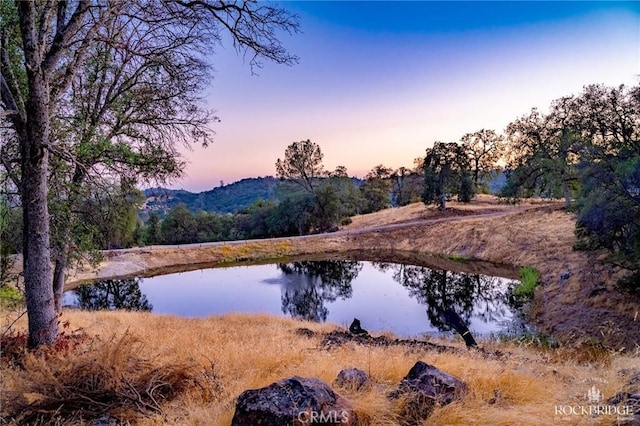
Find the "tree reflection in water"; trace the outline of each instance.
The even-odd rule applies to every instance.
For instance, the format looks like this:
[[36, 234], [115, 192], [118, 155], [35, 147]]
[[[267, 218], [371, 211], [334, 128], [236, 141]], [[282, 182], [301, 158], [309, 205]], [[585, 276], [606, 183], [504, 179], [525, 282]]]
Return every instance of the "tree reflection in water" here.
[[289, 278], [283, 288], [281, 299], [283, 313], [288, 314], [295, 318], [319, 322], [323, 322], [327, 319], [328, 311], [324, 303], [336, 301], [338, 298], [345, 299], [352, 297], [353, 291], [351, 284], [363, 267], [362, 263], [357, 261], [301, 261], [303, 262], [284, 263], [278, 264], [278, 268]]
[[140, 289], [141, 278], [131, 278], [129, 279], [118, 279], [101, 281], [86, 285], [82, 285], [75, 290], [75, 294], [77, 298], [77, 306], [82, 309], [91, 310], [114, 310], [118, 309], [134, 311], [150, 311], [154, 309]]
[[426, 306], [427, 314], [432, 325], [443, 332], [453, 329], [443, 317], [443, 312], [448, 309], [453, 310], [468, 327], [472, 315], [486, 322], [498, 322], [509, 317], [510, 310], [507, 303], [508, 297], [508, 286], [502, 283], [502, 278], [476, 274], [469, 274], [444, 270], [434, 270], [424, 267], [383, 263], [375, 264], [380, 271], [393, 271], [393, 279], [409, 290], [410, 295]]

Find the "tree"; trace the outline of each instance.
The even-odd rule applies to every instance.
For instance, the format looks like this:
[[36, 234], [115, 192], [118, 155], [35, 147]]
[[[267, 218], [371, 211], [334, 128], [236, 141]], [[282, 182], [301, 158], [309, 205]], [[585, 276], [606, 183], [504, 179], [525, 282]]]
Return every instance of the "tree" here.
[[160, 218], [156, 212], [152, 212], [149, 216], [146, 226], [146, 233], [144, 241], [146, 245], [153, 245], [160, 244], [162, 239], [160, 224]]
[[578, 214], [576, 223], [577, 249], [607, 249], [610, 253], [610, 260], [632, 273], [620, 282], [640, 295], [640, 104], [640, 86], [629, 88], [622, 86], [611, 88], [598, 85], [587, 86], [579, 98], [578, 120], [582, 138], [587, 147], [582, 154], [576, 170], [581, 183], [577, 207]]
[[[308, 140], [298, 142], [294, 142], [286, 148], [284, 160], [278, 159], [276, 163], [276, 174], [282, 181], [290, 183], [301, 191], [310, 195], [313, 200], [313, 206], [311, 211], [307, 210], [303, 216], [308, 216], [309, 223], [313, 231], [322, 232], [332, 229], [340, 218], [341, 214], [341, 202], [340, 195], [345, 194], [332, 184], [342, 182], [347, 169], [339, 166], [333, 176], [325, 172], [322, 162], [323, 155], [320, 146]], [[306, 205], [305, 197], [295, 194], [296, 198]]]
[[198, 233], [196, 227], [196, 220], [193, 214], [188, 210], [184, 204], [180, 204], [169, 212], [161, 224], [162, 242], [166, 244], [187, 244], [196, 242]]
[[424, 180], [422, 176], [422, 168], [420, 168], [420, 173], [413, 170], [408, 169], [404, 167], [400, 167], [389, 176], [392, 183], [392, 198], [395, 206], [403, 206], [416, 201], [419, 200], [424, 188]]
[[510, 159], [506, 169], [507, 175], [506, 190], [502, 193], [507, 196], [518, 196], [521, 189], [527, 191], [526, 195], [545, 195], [551, 197], [564, 197], [566, 207], [570, 206], [577, 182], [576, 165], [580, 155], [580, 151], [584, 145], [575, 118], [575, 113], [579, 103], [575, 97], [563, 97], [552, 102], [551, 111], [548, 115], [542, 114], [535, 108], [528, 114], [509, 124], [506, 129]]
[[[79, 141], [83, 145], [81, 153], [102, 153], [100, 161], [89, 166], [119, 174], [119, 169], [109, 167], [123, 158], [139, 166], [136, 173], [146, 169], [152, 177], [156, 165], [139, 160], [139, 154], [166, 159], [181, 168], [172, 139], [177, 135], [189, 140], [194, 134], [199, 141], [208, 137], [207, 123], [196, 97], [208, 79], [208, 67], [203, 58], [225, 33], [230, 36], [236, 48], [249, 56], [252, 68], [261, 66], [264, 59], [286, 64], [294, 63], [296, 58], [284, 51], [275, 30], [298, 31], [297, 18], [278, 7], [254, 2], [228, 3], [213, 1], [184, 2], [147, 0], [143, 2], [29, 2], [3, 3], [0, 33], [0, 88], [3, 116], [9, 121], [18, 149], [2, 147], [3, 166], [10, 171], [20, 192], [23, 209], [24, 251], [23, 261], [29, 328], [29, 344], [33, 346], [55, 342], [58, 332], [54, 303], [48, 199], [50, 157], [54, 156], [74, 162], [59, 130], [72, 127], [72, 122], [90, 123], [88, 137]], [[112, 105], [104, 110], [105, 114], [83, 115], [87, 109], [73, 104], [72, 90], [79, 87], [92, 90], [97, 98], [82, 97], [92, 102], [113, 99]], [[165, 128], [163, 118], [176, 106], [187, 115], [188, 122], [173, 122]], [[172, 82], [183, 92], [167, 105], [157, 89], [173, 90]], [[165, 133], [158, 147], [144, 130], [151, 128]], [[119, 75], [128, 81], [118, 89], [104, 82]], [[103, 126], [119, 128], [120, 137], [101, 132]], [[151, 111], [150, 120], [140, 123], [138, 111]], [[147, 66], [139, 73], [127, 74], [146, 60]], [[126, 72], [109, 67], [112, 62], [125, 65]], [[139, 79], [150, 81], [145, 87], [137, 86]], [[4, 152], [12, 152], [8, 160]]]
[[392, 169], [388, 168], [381, 164], [379, 164], [372, 169], [365, 177], [365, 182], [361, 185], [360, 190], [364, 199], [365, 205], [361, 213], [371, 213], [390, 207], [390, 194], [392, 185], [391, 178]]
[[451, 194], [457, 194], [459, 201], [465, 202], [469, 202], [473, 196], [473, 189], [471, 184], [469, 159], [462, 146], [456, 143], [450, 143], [436, 142], [433, 147], [426, 150], [426, 155], [423, 163], [425, 178], [425, 187], [422, 199], [425, 204], [437, 203], [440, 210], [445, 211], [447, 197]]
[[467, 133], [461, 139], [463, 148], [469, 157], [471, 162], [473, 177], [473, 182], [477, 192], [480, 188], [480, 182], [482, 178], [491, 177], [497, 166], [497, 162], [503, 154], [504, 148], [504, 138], [493, 130], [488, 130], [482, 129], [473, 133]]
[[276, 176], [282, 180], [286, 180], [294, 183], [306, 191], [312, 193], [314, 192], [314, 188], [319, 185], [319, 178], [325, 176], [324, 168], [322, 163], [323, 155], [321, 151], [320, 146], [307, 139], [302, 141], [293, 143], [286, 148], [284, 160], [278, 159], [276, 163]]

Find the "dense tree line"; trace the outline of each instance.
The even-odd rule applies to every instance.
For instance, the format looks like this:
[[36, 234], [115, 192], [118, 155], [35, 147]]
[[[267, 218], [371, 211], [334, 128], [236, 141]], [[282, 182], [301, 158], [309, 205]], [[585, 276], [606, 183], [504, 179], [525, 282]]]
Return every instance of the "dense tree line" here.
[[506, 130], [510, 156], [507, 168], [507, 182], [502, 194], [509, 197], [542, 195], [564, 199], [566, 207], [577, 210], [576, 235], [578, 239], [575, 248], [586, 250], [607, 250], [610, 254], [609, 260], [632, 272], [621, 282], [634, 291], [640, 292], [640, 87], [589, 85], [578, 95], [562, 97], [552, 102], [549, 113], [544, 114], [536, 109], [512, 122]]

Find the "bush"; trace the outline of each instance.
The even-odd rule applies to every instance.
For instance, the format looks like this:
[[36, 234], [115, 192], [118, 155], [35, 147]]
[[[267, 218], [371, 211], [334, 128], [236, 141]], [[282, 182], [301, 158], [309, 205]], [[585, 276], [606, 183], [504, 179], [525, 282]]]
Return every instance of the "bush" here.
[[24, 303], [24, 294], [17, 288], [13, 286], [9, 285], [0, 285], [0, 307], [10, 308], [15, 308]]
[[621, 290], [640, 296], [640, 270], [631, 273], [622, 278], [618, 281], [617, 285]]
[[541, 274], [534, 268], [526, 266], [520, 269], [520, 283], [513, 288], [512, 293], [513, 302], [517, 305], [522, 305], [527, 302], [532, 300]]

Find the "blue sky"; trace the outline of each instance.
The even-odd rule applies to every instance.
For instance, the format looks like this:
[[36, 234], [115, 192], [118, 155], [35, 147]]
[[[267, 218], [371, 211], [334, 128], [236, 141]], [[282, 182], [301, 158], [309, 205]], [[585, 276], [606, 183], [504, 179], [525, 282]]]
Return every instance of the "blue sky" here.
[[211, 59], [217, 72], [205, 99], [223, 121], [214, 125], [217, 136], [208, 149], [197, 147], [183, 154], [189, 162], [185, 177], [171, 186], [198, 192], [247, 177], [275, 175], [275, 163], [290, 143], [308, 138], [321, 146], [327, 170], [343, 164], [351, 174], [361, 177], [378, 163], [393, 168], [408, 166], [436, 141], [457, 141], [464, 134], [484, 128], [502, 131], [508, 123], [535, 107], [545, 110], [554, 98], [580, 92], [584, 85], [594, 83], [636, 85], [640, 71], [640, 3], [625, 2], [298, 2], [279, 3], [300, 16], [302, 34], [281, 37], [286, 47], [300, 57], [300, 64], [290, 67], [267, 63], [256, 77], [228, 43]]

